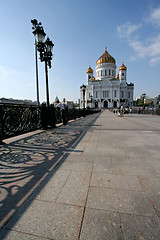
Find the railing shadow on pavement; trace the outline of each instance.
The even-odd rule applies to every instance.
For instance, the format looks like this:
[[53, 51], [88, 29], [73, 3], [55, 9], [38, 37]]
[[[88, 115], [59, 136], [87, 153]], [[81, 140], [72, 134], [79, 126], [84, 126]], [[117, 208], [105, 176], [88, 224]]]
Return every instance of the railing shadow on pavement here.
[[[95, 122], [99, 115], [99, 114], [89, 119], [86, 125], [86, 119], [84, 120], [74, 122], [56, 129], [48, 130], [39, 134], [26, 138], [5, 146], [1, 148], [0, 157], [0, 168], [1, 172], [0, 185], [0, 228], [1, 226], [0, 235], [1, 239], [3, 239], [7, 233], [3, 228], [11, 218], [20, 208], [23, 203], [23, 212], [25, 212], [28, 207], [53, 176], [67, 158], [71, 152], [83, 152], [80, 150], [76, 150], [75, 148], [85, 135], [87, 131]], [[20, 216], [17, 215], [17, 221]]]

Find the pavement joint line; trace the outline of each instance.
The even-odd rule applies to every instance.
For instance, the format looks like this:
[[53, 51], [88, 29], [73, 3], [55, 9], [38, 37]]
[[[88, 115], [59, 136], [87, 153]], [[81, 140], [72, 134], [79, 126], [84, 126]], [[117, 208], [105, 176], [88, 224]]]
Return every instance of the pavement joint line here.
[[84, 208], [84, 206], [80, 205], [72, 204], [60, 202], [55, 202], [55, 200], [53, 201], [49, 201], [45, 200], [35, 199], [34, 201], [44, 202], [48, 203], [52, 203], [58, 205], [72, 206], [82, 208]]
[[47, 238], [49, 237], [45, 238], [45, 237], [34, 234], [26, 232], [19, 231], [15, 229], [13, 230], [9, 228], [6, 227], [5, 229], [3, 226], [3, 229], [10, 230], [11, 232], [15, 232], [25, 234], [31, 236], [40, 237], [41, 239], [48, 240], [55, 240], [52, 238]]
[[90, 173], [90, 176], [89, 185], [86, 198], [84, 208], [82, 217], [81, 222], [79, 233], [78, 238], [78, 240], [80, 240], [81, 233], [83, 225], [85, 215], [87, 204], [88, 197], [89, 193], [90, 187], [92, 176], [92, 172], [94, 164], [93, 162], [92, 167], [92, 169]]
[[[123, 190], [121, 191], [125, 190], [129, 192], [139, 192], [137, 193], [141, 192], [145, 192], [143, 191], [134, 190], [130, 190], [123, 188], [125, 189], [112, 188], [114, 187], [110, 188], [112, 187], [98, 186], [89, 186], [89, 188], [99, 188], [97, 189], [101, 188], [104, 189], [102, 188], [107, 189], [113, 189], [119, 191]], [[123, 175], [118, 175], [121, 176], [123, 177]], [[115, 176], [117, 176], [116, 174]], [[114, 174], [113, 175], [114, 177]], [[136, 177], [136, 176], [135, 175], [135, 177]]]
[[[142, 217], [147, 218], [155, 219], [155, 217], [156, 216], [148, 216], [140, 214], [135, 214], [123, 212], [117, 211], [112, 210], [114, 211], [104, 209], [102, 208], [98, 208], [90, 207], [86, 206], [86, 209], [91, 209], [95, 210], [102, 211], [110, 213], [116, 213], [126, 215], [134, 216], [137, 217], [135, 216], [139, 217], [138, 216]], [[157, 218], [156, 219], [159, 220], [159, 219], [156, 215]]]
[[55, 198], [55, 202], [57, 202], [58, 198], [60, 195], [63, 189], [69, 178], [72, 172], [71, 170], [67, 178], [60, 191], [56, 199]]

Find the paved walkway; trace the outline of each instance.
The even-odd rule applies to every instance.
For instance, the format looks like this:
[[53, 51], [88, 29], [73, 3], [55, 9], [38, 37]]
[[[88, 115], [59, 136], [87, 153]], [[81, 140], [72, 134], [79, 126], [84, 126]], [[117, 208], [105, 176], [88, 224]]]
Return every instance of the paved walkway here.
[[124, 239], [129, 240], [160, 239], [160, 117], [156, 116], [138, 115], [131, 114], [124, 117], [120, 117], [108, 111], [105, 111], [101, 114], [92, 115], [52, 130], [37, 132], [37, 134], [11, 143], [0, 148], [0, 167], [1, 171], [0, 186], [0, 214], [1, 222], [0, 239], [27, 240], [53, 239], [56, 240], [67, 239], [72, 240], [104, 240], [102, 239], [120, 240]]

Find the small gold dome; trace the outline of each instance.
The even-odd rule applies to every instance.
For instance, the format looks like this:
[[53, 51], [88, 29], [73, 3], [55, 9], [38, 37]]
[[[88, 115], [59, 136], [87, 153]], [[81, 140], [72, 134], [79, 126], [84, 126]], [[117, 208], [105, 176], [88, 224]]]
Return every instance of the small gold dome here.
[[119, 79], [119, 72], [115, 78], [118, 79]]
[[89, 66], [89, 67], [86, 72], [87, 73], [93, 73], [93, 69]]
[[119, 71], [123, 70], [127, 70], [127, 68], [124, 64], [124, 62], [122, 62], [122, 64], [120, 68], [119, 67]]
[[95, 80], [95, 77], [93, 75], [93, 80]]
[[115, 65], [115, 60], [107, 51], [105, 47], [105, 50], [102, 56], [97, 60], [96, 65], [103, 63], [114, 63]]

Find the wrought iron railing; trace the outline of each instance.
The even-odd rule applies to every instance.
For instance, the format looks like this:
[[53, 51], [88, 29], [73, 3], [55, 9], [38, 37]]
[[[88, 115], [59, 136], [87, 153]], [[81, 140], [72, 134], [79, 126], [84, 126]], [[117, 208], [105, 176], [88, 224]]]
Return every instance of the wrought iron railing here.
[[0, 134], [2, 139], [10, 137], [17, 135], [34, 130], [40, 128], [41, 124], [40, 109], [37, 108], [37, 106], [16, 105], [7, 104], [0, 104]]
[[[43, 128], [43, 129], [52, 128], [56, 126], [56, 124], [61, 123], [62, 121], [62, 112], [57, 108], [52, 105], [51, 104], [49, 108], [44, 104], [38, 108], [37, 106], [16, 105], [10, 104], [0, 104], [0, 144], [2, 144], [2, 139], [4, 139], [21, 134], [38, 129]], [[84, 116], [95, 113], [99, 111], [100, 110], [94, 109], [74, 109], [76, 108], [68, 109], [66, 106], [65, 111], [66, 117], [66, 121], [82, 117], [86, 117]]]
[[140, 111], [138, 110], [139, 108], [138, 107], [134, 107], [132, 110], [132, 113], [137, 113], [135, 114], [140, 113], [141, 114], [156, 115], [160, 115], [160, 108], [159, 107], [155, 108], [145, 108], [145, 109], [142, 107], [140, 107]]

